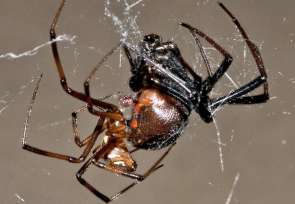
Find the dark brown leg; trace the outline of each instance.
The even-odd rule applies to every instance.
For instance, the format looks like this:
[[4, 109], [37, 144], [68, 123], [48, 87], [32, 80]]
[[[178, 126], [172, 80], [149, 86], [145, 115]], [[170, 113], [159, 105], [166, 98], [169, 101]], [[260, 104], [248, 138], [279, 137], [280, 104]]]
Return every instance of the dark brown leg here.
[[95, 115], [96, 115], [97, 111], [95, 109], [94, 111], [93, 105], [94, 105], [104, 110], [113, 111], [119, 110], [118, 109], [115, 105], [101, 101], [97, 100], [95, 102], [91, 99], [90, 92], [90, 82], [95, 73], [100, 67], [108, 58], [110, 56], [121, 46], [121, 43], [120, 43], [117, 45], [108, 52], [102, 59], [93, 69], [90, 74], [87, 78], [84, 83], [84, 88], [85, 94], [87, 97], [87, 103], [89, 112]]
[[[97, 64], [91, 72], [89, 76], [84, 83], [85, 94], [74, 90], [69, 87], [67, 83], [63, 67], [59, 56], [57, 47], [57, 43], [54, 41], [51, 45], [54, 58], [56, 64], [60, 79], [61, 84], [63, 88], [68, 94], [85, 102], [87, 102], [89, 111], [92, 113], [96, 111], [92, 111], [93, 109], [93, 105], [97, 106], [102, 109], [105, 110], [117, 110], [117, 107], [111, 104], [103, 102], [103, 101], [96, 99], [91, 98], [90, 95], [90, 91], [89, 84], [91, 79], [100, 66], [107, 60], [109, 56], [113, 54], [121, 45], [121, 43], [120, 43], [116, 46], [108, 53], [104, 56], [102, 60]], [[57, 23], [63, 7], [64, 7], [65, 1], [66, 0], [62, 0], [62, 1], [58, 10], [51, 25], [50, 32], [50, 39], [52, 40], [56, 39], [56, 35], [55, 28]]]
[[[53, 40], [57, 39], [56, 38], [56, 31], [55, 31], [60, 15], [65, 3], [65, 0], [62, 0], [60, 5], [55, 15], [52, 23], [50, 29], [50, 40], [54, 42], [51, 45], [53, 55], [57, 69], [59, 76], [61, 85], [66, 93], [76, 98], [85, 102], [89, 102], [87, 101], [90, 100], [90, 103], [104, 108], [105, 109], [109, 109], [113, 108], [113, 106], [96, 99], [90, 98], [83, 93], [74, 90], [68, 86], [66, 78], [64, 71], [64, 69], [61, 62], [58, 51], [57, 42]], [[101, 63], [106, 60], [104, 58]], [[110, 55], [113, 52], [111, 51]]]
[[[134, 173], [127, 172], [123, 172], [117, 169], [113, 170], [109, 168], [106, 168], [106, 165], [98, 161], [108, 150], [108, 149], [113, 147], [107, 147], [107, 146], [102, 148], [85, 163], [77, 173], [76, 176], [79, 182], [98, 197], [106, 203], [110, 202], [116, 199], [125, 192], [133, 187], [137, 184], [142, 181], [150, 175], [155, 171], [163, 166], [164, 165], [160, 164], [162, 161], [168, 154], [174, 145], [171, 145], [165, 152], [152, 166], [151, 168], [150, 168], [142, 175]], [[103, 194], [97, 190], [83, 178], [82, 177], [83, 175], [90, 166], [92, 164], [93, 164], [98, 167], [101, 168], [108, 170], [114, 173], [122, 175], [137, 180], [126, 187], [122, 190], [116, 194], [110, 197], [107, 196]]]
[[[84, 105], [84, 106], [80, 108], [72, 113], [72, 124], [74, 136], [74, 140], [77, 145], [77, 146], [82, 147], [89, 143], [89, 142], [92, 138], [93, 137], [93, 133], [91, 134], [87, 137], [82, 140], [81, 139], [78, 128], [77, 119], [78, 121], [78, 114], [79, 112], [87, 110], [87, 105]], [[101, 131], [103, 131], [102, 129]]]
[[110, 202], [112, 200], [105, 195], [96, 190], [93, 186], [86, 181], [82, 176], [93, 162], [94, 161], [96, 157], [103, 157], [109, 150], [109, 149], [113, 148], [113, 147], [112, 143], [108, 143], [108, 144], [103, 146], [98, 149], [97, 148], [97, 152], [95, 152], [91, 158], [86, 161], [76, 174], [76, 177], [80, 183], [84, 186], [90, 191], [95, 194], [95, 195], [106, 203]]
[[63, 7], [65, 3], [65, 0], [62, 0], [60, 5], [51, 25], [50, 30], [50, 40], [53, 41], [53, 43], [51, 45], [52, 51], [56, 65], [58, 73], [59, 73], [60, 81], [61, 84], [65, 92], [74, 97], [78, 99], [86, 102], [86, 97], [84, 94], [74, 90], [69, 87], [67, 83], [64, 71], [59, 55], [57, 46], [57, 42], [52, 40], [54, 40], [56, 39], [56, 35], [55, 28], [57, 23]]
[[28, 145], [26, 141], [27, 135], [27, 130], [29, 126], [29, 122], [30, 122], [33, 105], [35, 101], [38, 91], [39, 85], [41, 81], [42, 75], [41, 75], [34, 90], [32, 98], [28, 108], [27, 115], [27, 117], [25, 121], [24, 134], [22, 140], [23, 149], [42, 155], [68, 161], [71, 162], [76, 163], [84, 161], [87, 156], [91, 150], [99, 134], [101, 133], [104, 120], [100, 118], [99, 118], [96, 126], [95, 129], [90, 137], [85, 144], [86, 146], [83, 152], [79, 158], [78, 156], [78, 158], [62, 154], [46, 151], [39, 148]]
[[23, 149], [27, 150], [34, 153], [49, 157], [51, 157], [59, 159], [68, 161], [72, 163], [78, 163], [83, 162], [90, 152], [95, 143], [96, 140], [98, 136], [101, 132], [103, 121], [104, 120], [100, 119], [99, 120], [95, 129], [93, 133], [89, 137], [85, 143], [86, 146], [82, 153], [79, 157], [75, 157], [67, 155], [56, 153], [41, 149], [27, 144], [26, 139], [27, 135], [24, 135], [23, 142]]
[[124, 193], [126, 192], [133, 187], [138, 184], [145, 179], [154, 172], [164, 166], [163, 164], [159, 164], [159, 165], [155, 167], [150, 169], [148, 172], [149, 174], [145, 176], [143, 176], [143, 180], [138, 180], [134, 182], [127, 186], [119, 192], [112, 196], [111, 199], [112, 200], [114, 200], [118, 198]]
[[85, 162], [84, 164], [76, 174], [76, 177], [78, 181], [90, 191], [103, 201], [106, 203], [108, 203], [112, 200], [110, 198], [96, 190], [96, 189], [83, 178], [82, 177], [82, 176], [86, 171], [92, 163], [92, 159], [93, 160], [95, 155], [93, 155], [90, 159]]

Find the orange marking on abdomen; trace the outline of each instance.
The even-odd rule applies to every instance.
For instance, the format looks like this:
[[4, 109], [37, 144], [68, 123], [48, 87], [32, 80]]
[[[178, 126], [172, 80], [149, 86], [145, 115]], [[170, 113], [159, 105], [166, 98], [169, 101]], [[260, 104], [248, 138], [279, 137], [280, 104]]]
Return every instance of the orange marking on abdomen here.
[[130, 124], [131, 128], [136, 129], [138, 126], [138, 121], [136, 119], [132, 119]]

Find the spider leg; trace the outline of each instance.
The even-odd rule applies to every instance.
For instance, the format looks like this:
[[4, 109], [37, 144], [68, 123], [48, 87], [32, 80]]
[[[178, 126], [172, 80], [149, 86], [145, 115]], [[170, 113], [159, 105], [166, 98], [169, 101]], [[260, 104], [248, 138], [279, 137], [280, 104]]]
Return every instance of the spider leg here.
[[116, 199], [124, 193], [133, 187], [137, 184], [145, 179], [149, 176], [154, 172], [160, 168], [163, 167], [163, 164], [160, 164], [163, 160], [168, 154], [174, 146], [176, 144], [172, 144], [162, 155], [146, 172], [142, 175], [140, 175], [140, 179], [134, 182], [127, 186], [119, 192], [113, 196], [112, 195], [111, 200], [115, 200]]
[[83, 145], [87, 145], [86, 146], [81, 155], [78, 157], [71, 156], [52, 152], [35, 147], [27, 144], [26, 139], [27, 136], [25, 135], [23, 139], [23, 144], [22, 148], [31, 152], [45, 156], [54, 158], [68, 161], [72, 163], [79, 163], [84, 161], [87, 156], [88, 156], [98, 137], [98, 136], [101, 132], [103, 121], [104, 120], [100, 119], [99, 120], [95, 129], [93, 132], [87, 139], [84, 143]]
[[79, 181], [81, 185], [85, 186], [85, 187], [99, 198], [106, 203], [108, 203], [112, 200], [110, 198], [96, 190], [95, 187], [94, 187], [85, 180], [82, 176], [86, 171], [92, 163], [92, 159], [93, 160], [95, 155], [94, 154], [91, 158], [86, 161], [76, 174], [76, 177], [78, 181]]
[[[105, 118], [106, 117], [116, 120], [120, 121], [124, 120], [124, 119], [117, 106], [114, 105], [110, 103], [104, 102], [100, 100], [96, 99], [95, 100], [91, 98], [90, 93], [90, 82], [95, 73], [98, 69], [107, 59], [110, 55], [114, 53], [114, 51], [120, 47], [122, 43], [120, 43], [109, 52], [103, 58], [94, 68], [90, 74], [87, 78], [84, 83], [84, 89], [86, 97], [87, 107], [89, 112], [94, 115]], [[98, 111], [94, 109], [94, 105], [103, 111]]]
[[258, 47], [251, 41], [243, 28], [239, 22], [233, 14], [221, 3], [219, 3], [219, 4], [223, 10], [227, 13], [235, 24], [242, 35], [242, 36], [249, 48], [257, 66], [260, 76], [257, 78], [261, 78], [261, 81], [264, 81], [263, 86], [263, 93], [261, 94], [251, 96], [247, 96], [241, 97], [231, 101], [231, 102], [228, 103], [245, 104], [259, 103], [267, 101], [269, 98], [268, 87], [267, 76], [261, 54]]
[[[258, 48], [249, 38], [245, 31], [236, 18], [223, 4], [219, 2], [219, 4], [224, 11], [228, 14], [234, 23], [237, 27], [250, 50], [251, 53], [255, 60], [260, 76], [259, 76], [236, 90], [231, 92], [229, 95], [221, 97], [216, 99], [212, 99], [208, 106], [211, 111], [213, 111], [219, 106], [227, 103], [230, 104], [252, 104], [265, 102], [269, 99], [267, 77], [261, 55]], [[226, 57], [212, 77], [209, 76], [203, 83], [203, 86], [206, 94], [210, 92], [215, 84], [218, 80], [225, 73], [232, 61], [232, 57], [219, 45], [212, 39], [201, 31], [188, 25], [189, 24], [182, 23], [182, 25], [190, 30], [192, 34], [196, 40], [196, 35], [201, 36]], [[251, 96], [243, 96], [252, 91], [258, 87], [263, 84], [263, 93]]]
[[62, 65], [58, 51], [57, 42], [55, 41], [56, 39], [56, 26], [62, 10], [64, 6], [65, 2], [65, 0], [62, 0], [60, 5], [55, 15], [52, 23], [50, 29], [50, 39], [52, 42], [51, 47], [53, 55], [57, 69], [59, 76], [61, 85], [64, 91], [68, 94], [82, 101], [87, 102], [87, 100], [92, 100], [90, 101], [94, 104], [99, 104], [102, 102], [101, 101], [91, 98], [92, 99], [88, 99], [89, 97], [85, 95], [85, 94], [72, 89], [68, 85], [64, 71], [63, 65]]
[[66, 78], [64, 71], [59, 55], [57, 46], [57, 42], [55, 41], [56, 37], [56, 35], [55, 28], [57, 23], [63, 7], [65, 3], [65, 0], [62, 0], [60, 5], [55, 15], [52, 23], [50, 29], [50, 39], [52, 42], [51, 47], [53, 55], [57, 69], [60, 78], [60, 82], [65, 92], [74, 97], [85, 102], [87, 97], [84, 94], [74, 90], [68, 86]]
[[[114, 200], [118, 198], [124, 193], [128, 191], [130, 189], [136, 185], [140, 183], [140, 181], [136, 181], [130, 184], [120, 191], [111, 197], [111, 200]], [[154, 172], [165, 165], [161, 164], [160, 165], [153, 169], [152, 170], [150, 174]]]
[[[269, 98], [268, 89], [267, 76], [263, 62], [261, 54], [258, 47], [251, 41], [243, 28], [239, 22], [233, 14], [221, 3], [218, 3], [221, 7], [230, 17], [234, 23], [237, 27], [246, 43], [249, 48], [252, 55], [254, 59], [260, 75], [256, 78], [236, 90], [231, 92], [228, 96], [224, 96], [216, 99], [213, 99], [210, 105], [211, 109], [215, 109], [219, 106], [227, 103], [230, 104], [253, 104], [266, 102]], [[263, 84], [263, 93], [250, 96], [243, 96], [250, 92], [255, 89]]]
[[98, 167], [101, 168], [105, 169], [114, 173], [118, 173], [122, 175], [133, 179], [137, 179], [138, 181], [142, 181], [146, 178], [154, 171], [162, 167], [164, 165], [160, 164], [161, 162], [167, 155], [171, 150], [174, 145], [171, 145], [163, 154], [147, 171], [143, 174], [141, 176], [141, 174], [126, 172], [116, 169], [109, 168], [103, 163], [98, 161], [97, 156], [95, 160], [93, 160], [93, 164]]
[[125, 55], [126, 55], [130, 65], [133, 71], [136, 67], [138, 67], [136, 63], [134, 58], [133, 58], [129, 49], [127, 45], [125, 44], [123, 44], [123, 49], [125, 53]]
[[80, 134], [78, 128], [78, 113], [82, 112], [83, 111], [87, 110], [87, 105], [85, 105], [83, 106], [77, 110], [73, 112], [72, 113], [72, 125], [74, 136], [74, 140], [76, 144], [78, 147], [82, 147], [88, 144], [93, 137], [93, 133], [91, 134], [87, 137], [82, 140], [81, 139]]
[[[193, 36], [198, 47], [201, 54], [201, 56], [206, 67], [207, 72], [208, 76], [212, 77], [213, 73], [211, 67], [211, 66], [205, 52], [203, 47], [199, 39], [196, 35], [193, 35]], [[195, 77], [194, 75], [196, 75], [195, 73], [189, 65], [185, 62], [181, 63], [187, 65], [184, 67], [188, 68], [189, 72]], [[181, 24], [179, 24], [183, 26], [185, 25]]]
[[93, 104], [101, 109], [109, 111], [115, 111], [118, 109], [115, 105], [108, 103], [102, 101], [97, 99], [95, 100], [92, 99], [90, 95], [90, 82], [95, 73], [108, 58], [110, 56], [119, 48], [121, 47], [121, 43], [119, 43], [106, 54], [93, 69], [87, 78], [84, 83], [84, 88], [85, 94], [87, 97], [86, 101], [88, 105], [88, 109], [90, 113], [96, 112], [94, 111]]
[[87, 102], [89, 110], [93, 109], [93, 105], [100, 106], [98, 107], [105, 109], [110, 110], [116, 109], [116, 107], [111, 104], [103, 102], [103, 101], [96, 99], [94, 99], [90, 97], [89, 88], [89, 83], [90, 79], [101, 65], [102, 63], [106, 61], [109, 56], [119, 47], [120, 47], [121, 43], [111, 50], [98, 64], [93, 70], [90, 75], [87, 79], [84, 84], [84, 87], [86, 94], [76, 91], [69, 87], [67, 83], [66, 78], [64, 71], [59, 55], [56, 41], [54, 41], [56, 38], [56, 34], [55, 29], [60, 15], [65, 3], [65, 0], [62, 0], [62, 1], [55, 16], [51, 25], [50, 32], [50, 38], [53, 42], [51, 45], [52, 51], [56, 65], [59, 75], [61, 84], [65, 92], [74, 97], [85, 102]]
[[[205, 94], [209, 93], [220, 78], [222, 77], [229, 67], [232, 61], [233, 60], [231, 55], [223, 48], [218, 44], [210, 37], [198, 29], [193, 27], [190, 25], [186, 23], [179, 24], [188, 29], [189, 29], [201, 51], [202, 57], [207, 67], [207, 69], [209, 76], [204, 80], [202, 84], [203, 90], [202, 89], [203, 94]], [[217, 69], [212, 75], [211, 70], [209, 63], [201, 45], [199, 41], [198, 36], [202, 37], [203, 38], [216, 49], [224, 56], [224, 59], [220, 65]]]
[[209, 106], [212, 111], [222, 105], [227, 104], [254, 104], [266, 102], [269, 98], [269, 96], [264, 94], [260, 94], [252, 96], [243, 96], [246, 94], [252, 91], [257, 88], [261, 85], [266, 82], [266, 79], [264, 79], [259, 76], [250, 82], [231, 92], [227, 95], [216, 99], [212, 99], [209, 105]]
[[[136, 173], [124, 172], [120, 170], [116, 169], [107, 168], [105, 164], [101, 162], [97, 161], [108, 151], [108, 148], [113, 148], [106, 145], [103, 147], [94, 154], [81, 168], [77, 173], [76, 176], [79, 182], [98, 197], [106, 203], [108, 203], [116, 199], [124, 193], [146, 178], [164, 165], [160, 164], [170, 151], [174, 145], [170, 146], [158, 160], [142, 175]], [[101, 168], [108, 170], [116, 174], [118, 174], [137, 180], [129, 185], [119, 192], [114, 195], [110, 197], [109, 197], [104, 194], [100, 192], [83, 178], [82, 177], [83, 175], [90, 166], [92, 164], [93, 164], [98, 167]]]
[[[46, 156], [55, 158], [75, 163], [81, 162], [85, 160], [92, 148], [98, 136], [101, 132], [103, 129], [103, 125], [104, 121], [100, 118], [99, 118], [96, 126], [95, 129], [91, 135], [82, 142], [82, 146], [87, 145], [82, 153], [78, 158], [67, 155], [52, 152], [44, 150], [41, 149], [27, 144], [27, 130], [29, 126], [29, 122], [31, 118], [31, 114], [33, 107], [38, 91], [40, 82], [41, 82], [42, 75], [41, 75], [34, 90], [33, 94], [27, 113], [27, 117], [25, 123], [24, 131], [24, 135], [22, 139], [22, 148], [31, 152]], [[73, 123], [73, 127], [75, 130], [75, 127]], [[76, 134], [75, 137], [77, 136]]]

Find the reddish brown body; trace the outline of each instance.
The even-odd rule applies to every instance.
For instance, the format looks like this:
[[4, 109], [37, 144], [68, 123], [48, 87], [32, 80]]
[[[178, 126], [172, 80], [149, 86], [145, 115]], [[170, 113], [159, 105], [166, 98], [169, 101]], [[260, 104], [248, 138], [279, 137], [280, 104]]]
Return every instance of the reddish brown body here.
[[184, 125], [186, 118], [184, 115], [185, 107], [177, 100], [175, 98], [163, 93], [159, 89], [153, 88], [147, 88], [149, 89], [144, 89], [139, 92], [136, 103], [134, 105], [133, 116], [130, 124], [131, 132], [128, 138], [135, 146], [143, 148], [155, 149], [159, 149], [164, 147], [171, 143], [169, 141], [177, 132], [177, 135]]
[[136, 163], [132, 158], [127, 148], [126, 139], [132, 143], [135, 147], [149, 149], [160, 149], [174, 142], [180, 134], [185, 124], [186, 119], [184, 116], [185, 107], [178, 101], [174, 98], [161, 92], [158, 89], [152, 88], [143, 89], [139, 92], [136, 100], [133, 106], [133, 114], [130, 123], [130, 131], [127, 131], [123, 114], [118, 110], [114, 119], [107, 119], [105, 123], [105, 128], [107, 129], [102, 146], [109, 144], [107, 149], [104, 152], [104, 159], [106, 163], [106, 168], [116, 171], [132, 172], [132, 171], [136, 170]]

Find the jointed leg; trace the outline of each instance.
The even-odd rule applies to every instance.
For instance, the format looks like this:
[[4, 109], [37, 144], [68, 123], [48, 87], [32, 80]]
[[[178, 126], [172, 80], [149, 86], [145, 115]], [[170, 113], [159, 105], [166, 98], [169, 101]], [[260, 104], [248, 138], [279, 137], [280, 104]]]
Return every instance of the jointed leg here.
[[[198, 29], [193, 27], [188, 24], [184, 23], [181, 23], [181, 25], [187, 28], [191, 33], [195, 39], [196, 42], [199, 47], [204, 61], [206, 65], [209, 76], [204, 80], [203, 85], [203, 94], [206, 94], [210, 92], [218, 80], [222, 77], [229, 67], [232, 61], [232, 59], [231, 55], [211, 38], [204, 33]], [[217, 69], [215, 73], [210, 73], [212, 72], [208, 61], [201, 45], [199, 41], [198, 36], [202, 37], [216, 49], [224, 56], [224, 59], [221, 64]]]
[[[76, 176], [79, 182], [98, 197], [107, 203], [112, 201], [116, 199], [125, 192], [146, 178], [150, 175], [155, 171], [163, 166], [163, 165], [160, 164], [170, 151], [174, 145], [171, 145], [165, 152], [152, 166], [150, 169], [149, 169], [142, 175], [135, 173], [123, 172], [117, 169], [111, 169], [106, 167], [106, 165], [101, 162], [98, 161], [106, 151], [107, 151], [108, 147], [102, 148], [87, 161], [77, 173]], [[83, 178], [82, 177], [83, 175], [90, 166], [92, 163], [98, 167], [99, 167], [127, 177], [137, 180], [126, 187], [118, 193], [113, 196], [109, 197], [103, 194], [97, 190]]]
[[[230, 17], [237, 27], [246, 43], [249, 48], [251, 53], [255, 60], [260, 76], [259, 76], [248, 83], [244, 85], [238, 89], [232, 92], [227, 96], [222, 97], [212, 100], [210, 106], [212, 110], [223, 104], [250, 104], [263, 103], [269, 99], [268, 89], [267, 76], [261, 55], [259, 49], [249, 38], [245, 31], [242, 27], [239, 22], [233, 14], [221, 3], [218, 3], [221, 7]], [[258, 87], [263, 84], [263, 93], [251, 96], [243, 96], [250, 92]]]
[[[206, 67], [207, 72], [208, 76], [212, 77], [213, 73], [211, 67], [211, 66], [205, 52], [203, 47], [200, 41], [197, 36], [193, 34], [193, 36], [198, 47], [201, 54], [201, 56]], [[186, 65], [186, 67], [190, 68], [189, 71], [193, 76], [195, 74], [193, 70], [188, 66], [186, 62], [182, 63]]]
[[75, 163], [82, 162], [87, 156], [91, 150], [99, 134], [101, 133], [104, 120], [100, 118], [99, 118], [95, 129], [90, 137], [84, 143], [86, 146], [83, 152], [80, 157], [76, 158], [71, 156], [52, 152], [46, 151], [36, 147], [27, 144], [26, 140], [27, 136], [27, 131], [31, 117], [32, 108], [36, 98], [39, 86], [42, 76], [43, 75], [41, 75], [34, 90], [33, 94], [27, 113], [27, 117], [25, 123], [24, 131], [24, 135], [22, 141], [23, 149], [42, 155], [59, 159], [64, 160]]
[[231, 92], [227, 95], [216, 99], [211, 100], [210, 104], [209, 105], [210, 110], [214, 111], [217, 108], [222, 105], [227, 104], [253, 104], [262, 103], [268, 100], [268, 95], [262, 94], [251, 96], [243, 96], [246, 94], [252, 91], [264, 83], [266, 83], [266, 79], [262, 78], [259, 76], [250, 82], [235, 90]]
[[117, 45], [106, 54], [102, 59], [93, 69], [90, 74], [87, 78], [84, 83], [84, 88], [85, 94], [87, 98], [86, 99], [87, 105], [89, 112], [95, 115], [98, 115], [95, 113], [99, 112], [93, 108], [93, 105], [105, 111], [115, 111], [118, 109], [115, 105], [101, 101], [102, 100], [93, 100], [90, 95], [90, 82], [95, 73], [99, 68], [108, 58], [110, 56], [121, 46], [121, 43], [120, 43]]
[[74, 90], [68, 86], [65, 75], [64, 71], [59, 55], [57, 46], [57, 42], [55, 41], [56, 37], [56, 35], [55, 28], [57, 23], [63, 7], [65, 3], [65, 0], [62, 0], [62, 1], [54, 18], [50, 28], [50, 40], [54, 42], [51, 45], [52, 51], [56, 65], [59, 74], [60, 80], [60, 82], [65, 92], [69, 94], [74, 97], [83, 101], [86, 101], [86, 98], [84, 94]]
[[128, 60], [131, 67], [131, 69], [132, 71], [138, 67], [138, 66], [135, 61], [135, 60], [132, 56], [130, 51], [127, 45], [123, 43], [123, 46], [122, 46], [124, 50], [125, 54], [126, 55]]
[[97, 138], [101, 132], [103, 121], [102, 119], [99, 119], [98, 123], [94, 131], [87, 139], [87, 141], [82, 145], [86, 145], [86, 146], [82, 153], [79, 157], [75, 157], [67, 155], [56, 153], [41, 149], [27, 144], [26, 141], [26, 135], [24, 135], [23, 142], [23, 149], [27, 150], [31, 152], [36, 153], [41, 155], [59, 159], [68, 161], [72, 163], [79, 163], [84, 161], [85, 159], [89, 154]]
[[[50, 28], [50, 37], [51, 41], [53, 41], [51, 45], [52, 51], [56, 65], [60, 80], [60, 82], [65, 92], [74, 97], [85, 102], [91, 101], [91, 105], [92, 104], [99, 106], [103, 106], [105, 108], [110, 108], [110, 106], [96, 99], [90, 98], [83, 93], [76, 91], [69, 87], [67, 83], [66, 78], [64, 71], [59, 55], [57, 46], [57, 42], [55, 41], [56, 37], [56, 33], [55, 29], [62, 10], [64, 6], [66, 0], [62, 0], [57, 12], [54, 17], [53, 21]], [[105, 61], [105, 57], [101, 62]]]
[[[81, 140], [78, 128], [77, 119], [78, 121], [78, 112], [79, 114], [82, 110], [83, 111], [87, 110], [87, 105], [84, 105], [84, 106], [80, 108], [72, 113], [72, 124], [74, 136], [74, 140], [77, 145], [77, 146], [82, 147], [89, 143], [92, 139], [93, 137], [93, 133], [91, 134], [87, 137], [82, 140]], [[101, 133], [103, 130], [104, 129], [101, 129]]]

